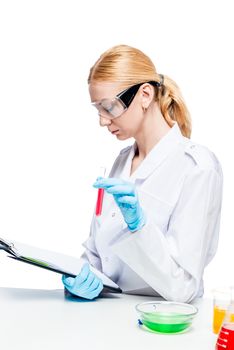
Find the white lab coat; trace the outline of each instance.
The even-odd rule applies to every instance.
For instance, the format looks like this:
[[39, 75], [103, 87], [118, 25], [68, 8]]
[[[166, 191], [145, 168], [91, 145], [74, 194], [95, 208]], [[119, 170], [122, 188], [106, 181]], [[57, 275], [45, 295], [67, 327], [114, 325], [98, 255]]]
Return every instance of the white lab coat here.
[[129, 293], [149, 295], [160, 295], [166, 299], [187, 302], [203, 294], [203, 282], [202, 277], [205, 266], [210, 262], [216, 252], [219, 232], [222, 195], [222, 172], [220, 164], [214, 154], [203, 146], [196, 144], [187, 138], [183, 137], [176, 122], [171, 129], [149, 153], [134, 173], [130, 176], [131, 163], [135, 150], [135, 144], [122, 150], [116, 160], [109, 176], [124, 179], [135, 183], [139, 196], [139, 200], [146, 216], [146, 225], [139, 231], [132, 233], [128, 230], [121, 213], [114, 200], [112, 195], [105, 193], [103, 205], [102, 216], [93, 216], [89, 239], [83, 244], [86, 249], [83, 255], [90, 263], [109, 277], [121, 287], [124, 293]]

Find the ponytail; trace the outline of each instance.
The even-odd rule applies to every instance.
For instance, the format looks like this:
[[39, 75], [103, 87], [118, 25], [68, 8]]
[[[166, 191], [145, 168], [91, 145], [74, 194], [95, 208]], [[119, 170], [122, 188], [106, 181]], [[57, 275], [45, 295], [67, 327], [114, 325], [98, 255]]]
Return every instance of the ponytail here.
[[191, 134], [191, 120], [190, 115], [182, 96], [178, 86], [173, 80], [166, 76], [161, 76], [161, 84], [160, 88], [157, 88], [156, 93], [156, 99], [159, 105], [162, 114], [169, 126], [173, 127], [173, 121], [176, 121], [184, 137], [190, 138]]

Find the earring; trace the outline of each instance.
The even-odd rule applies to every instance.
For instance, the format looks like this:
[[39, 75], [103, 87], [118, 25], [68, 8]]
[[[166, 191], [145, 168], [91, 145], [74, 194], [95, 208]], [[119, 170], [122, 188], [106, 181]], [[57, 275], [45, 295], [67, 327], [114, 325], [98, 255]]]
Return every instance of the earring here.
[[141, 107], [143, 108], [143, 112], [146, 113], [147, 109], [146, 107]]

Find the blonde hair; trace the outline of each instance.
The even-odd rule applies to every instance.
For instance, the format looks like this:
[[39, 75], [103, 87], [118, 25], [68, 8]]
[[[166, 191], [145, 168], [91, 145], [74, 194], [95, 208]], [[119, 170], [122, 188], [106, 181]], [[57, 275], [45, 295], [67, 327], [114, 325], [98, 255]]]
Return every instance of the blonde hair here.
[[125, 45], [119, 45], [111, 48], [102, 54], [90, 70], [88, 81], [89, 84], [95, 81], [119, 82], [124, 89], [138, 83], [152, 81], [162, 82], [161, 87], [155, 87], [155, 98], [159, 105], [162, 115], [171, 128], [176, 120], [183, 135], [189, 138], [191, 134], [191, 120], [190, 115], [182, 96], [179, 88], [175, 82], [167, 76], [158, 74], [154, 65], [150, 58], [141, 51], [135, 48]]

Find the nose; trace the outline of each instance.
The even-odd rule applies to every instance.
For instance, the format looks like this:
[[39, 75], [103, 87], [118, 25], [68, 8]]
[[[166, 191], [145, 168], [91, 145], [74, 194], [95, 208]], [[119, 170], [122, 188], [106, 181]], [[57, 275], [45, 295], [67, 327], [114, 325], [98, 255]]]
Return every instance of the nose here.
[[105, 117], [99, 114], [100, 120], [99, 118], [99, 122], [100, 126], [107, 126], [111, 124], [111, 119]]

